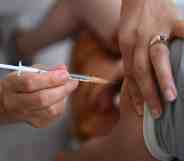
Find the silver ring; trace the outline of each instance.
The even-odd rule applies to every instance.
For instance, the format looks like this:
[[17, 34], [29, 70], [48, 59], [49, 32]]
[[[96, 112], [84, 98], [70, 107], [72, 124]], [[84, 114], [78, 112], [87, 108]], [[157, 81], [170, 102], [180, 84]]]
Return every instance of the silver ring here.
[[159, 34], [161, 35], [157, 35], [152, 38], [150, 42], [150, 47], [151, 47], [156, 44], [158, 43], [162, 43], [167, 45], [168, 43], [169, 38], [168, 34], [164, 33]]

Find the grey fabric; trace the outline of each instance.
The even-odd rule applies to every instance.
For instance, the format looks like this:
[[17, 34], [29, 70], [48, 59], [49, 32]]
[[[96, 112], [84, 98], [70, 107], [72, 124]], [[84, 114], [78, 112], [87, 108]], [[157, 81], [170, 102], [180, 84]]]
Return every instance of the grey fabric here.
[[[48, 128], [44, 129], [36, 129], [32, 128], [28, 125], [24, 124], [4, 125], [5, 126], [0, 125], [0, 161], [49, 161], [54, 160], [56, 154], [64, 148], [67, 143], [68, 137], [67, 126], [66, 119], [62, 120], [60, 119], [55, 123]], [[0, 29], [3, 33], [3, 37], [8, 38], [11, 31], [18, 27], [25, 28], [30, 28], [34, 27], [39, 24], [41, 19], [47, 14], [49, 7], [50, 9], [56, 0], [0, 0]], [[0, 62], [5, 64], [6, 58], [6, 54], [4, 50], [1, 45], [0, 50]], [[2, 70], [0, 70], [0, 78], [4, 75]]]
[[163, 147], [162, 149], [158, 143], [158, 140], [156, 136], [155, 127], [155, 121], [151, 114], [150, 108], [145, 104], [144, 111], [144, 116], [143, 127], [144, 141], [147, 148], [147, 149], [153, 157], [154, 158], [161, 161], [172, 161], [173, 159], [172, 155], [171, 155], [165, 151], [164, 151]]
[[35, 11], [33, 12], [38, 12], [38, 10], [42, 10], [43, 8], [48, 7], [49, 2], [50, 3], [52, 3], [53, 0], [30, 0], [32, 1], [28, 0], [0, 0], [0, 15], [12, 15], [19, 14], [19, 15], [26, 12], [27, 13], [33, 11], [31, 12]]
[[58, 122], [48, 128], [44, 129], [36, 129], [32, 128], [28, 125], [24, 124], [18, 124], [5, 126], [1, 126], [0, 131], [0, 161], [52, 161], [60, 151], [64, 148], [67, 143], [68, 137], [66, 126], [66, 121], [62, 120], [59, 120]]
[[184, 40], [177, 40], [172, 43], [170, 50], [171, 52], [170, 56], [172, 67], [173, 72], [178, 92], [178, 95], [176, 101], [172, 103], [167, 103], [164, 113], [161, 119], [155, 121], [155, 129], [158, 141], [161, 148], [168, 153], [174, 157], [178, 158], [180, 160], [184, 160]]

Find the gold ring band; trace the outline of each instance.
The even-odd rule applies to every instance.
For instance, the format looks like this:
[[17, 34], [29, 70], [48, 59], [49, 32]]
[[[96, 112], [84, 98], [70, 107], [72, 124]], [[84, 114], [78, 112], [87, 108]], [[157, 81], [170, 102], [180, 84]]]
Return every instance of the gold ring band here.
[[150, 47], [151, 47], [156, 44], [158, 43], [162, 43], [167, 45], [169, 37], [167, 34], [163, 33], [159, 34], [161, 35], [157, 35], [152, 38], [150, 42]]

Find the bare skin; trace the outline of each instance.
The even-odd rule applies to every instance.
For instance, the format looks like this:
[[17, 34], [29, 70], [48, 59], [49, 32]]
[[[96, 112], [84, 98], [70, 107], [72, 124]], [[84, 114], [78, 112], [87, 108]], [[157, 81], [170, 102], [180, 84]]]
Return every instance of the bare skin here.
[[134, 110], [133, 105], [130, 100], [131, 100], [128, 90], [126, 80], [125, 80], [123, 93], [122, 94], [121, 101], [121, 105], [120, 120], [116, 127], [113, 130], [108, 136], [104, 137], [98, 138], [90, 142], [83, 146], [82, 147], [80, 151], [75, 153], [64, 153], [59, 156], [59, 160], [62, 161], [74, 161], [72, 160], [81, 161], [115, 161], [113, 160], [122, 161], [157, 161], [150, 154], [147, 149], [144, 142], [143, 133], [143, 118], [138, 116]]
[[46, 74], [24, 73], [20, 76], [17, 75], [17, 73], [12, 73], [8, 75], [5, 79], [0, 82], [1, 90], [1, 100], [0, 123], [7, 123], [26, 122], [30, 124], [34, 127], [47, 127], [50, 123], [59, 118], [63, 116], [65, 103], [65, 99], [71, 92], [75, 90], [78, 85], [78, 82], [69, 80], [69, 75], [64, 65], [58, 67], [58, 69], [50, 71]]
[[[76, 2], [75, 0], [64, 0], [55, 6], [50, 12], [48, 16], [41, 24], [38, 28], [34, 30], [21, 33], [17, 38], [17, 46], [19, 50], [22, 54], [33, 54], [40, 49], [48, 46], [48, 45], [60, 40], [62, 40], [74, 33], [79, 31], [85, 28], [89, 28], [98, 35], [98, 37], [105, 41], [110, 45], [112, 41], [112, 38], [117, 30], [120, 17], [121, 4], [121, 0], [115, 0], [117, 1], [109, 0], [102, 0], [100, 1], [96, 0], [92, 1], [88, 0], [89, 1], [80, 0]], [[117, 46], [117, 41], [116, 44]]]
[[[157, 119], [160, 115], [161, 111], [160, 101], [157, 93], [155, 77], [161, 77], [164, 81], [162, 82], [158, 79], [159, 84], [163, 93], [167, 100], [174, 100], [177, 94], [174, 87], [168, 59], [168, 53], [164, 46], [156, 46], [159, 52], [149, 53], [148, 47], [150, 39], [156, 34], [160, 34], [160, 32], [165, 32], [174, 37], [178, 36], [182, 37], [184, 34], [183, 29], [184, 24], [179, 20], [174, 6], [170, 2], [169, 0], [161, 0], [157, 1], [157, 5], [154, 5], [155, 0], [138, 0], [135, 5], [135, 0], [124, 0], [123, 3], [127, 4], [122, 7], [121, 21], [120, 22], [121, 1], [118, 1], [116, 8], [113, 7], [116, 1], [110, 1], [112, 5], [108, 5], [107, 1], [70, 1], [65, 0], [62, 4], [66, 7], [61, 9], [63, 10], [58, 9], [59, 15], [62, 13], [65, 16], [56, 16], [55, 12], [50, 14], [51, 24], [48, 19], [45, 24], [42, 24], [42, 29], [36, 30], [34, 34], [31, 31], [26, 39], [20, 38], [18, 42], [19, 46], [28, 47], [29, 54], [53, 42], [63, 38], [67, 35], [81, 29], [80, 22], [98, 34], [100, 38], [106, 42], [113, 42], [112, 37], [120, 27], [120, 31], [117, 37], [119, 37], [119, 44], [125, 63], [125, 73], [127, 77], [133, 77], [133, 85], [137, 87], [140, 94], [136, 96], [143, 96], [152, 109], [153, 114]], [[81, 152], [75, 156], [74, 160], [95, 160], [103, 161], [124, 160], [128, 161], [141, 160], [154, 160], [149, 154], [145, 147], [142, 132], [142, 118], [138, 117], [133, 109], [134, 105], [127, 104], [131, 102], [130, 98], [135, 98], [135, 91], [129, 96], [129, 91], [125, 84], [125, 90], [122, 97], [121, 103], [122, 105], [120, 122], [109, 136], [95, 141], [81, 149]], [[156, 75], [151, 72], [152, 67], [155, 71]], [[129, 71], [131, 65], [134, 69], [133, 71]], [[104, 2], [103, 6], [96, 2]], [[161, 65], [165, 68], [157, 68]], [[139, 106], [141, 110], [144, 107], [140, 105]], [[103, 15], [99, 15], [99, 13], [106, 13]], [[97, 18], [100, 21], [93, 20]], [[139, 148], [138, 148], [134, 145], [139, 145]], [[141, 86], [141, 84], [145, 84], [145, 86]], [[131, 155], [133, 150], [134, 155]], [[150, 7], [152, 12], [150, 14]], [[101, 12], [105, 10], [106, 12]], [[111, 12], [113, 16], [111, 17]], [[126, 104], [127, 106], [123, 108]]]
[[[116, 78], [120, 76], [120, 72], [122, 72], [121, 58], [120, 52], [118, 56], [113, 54], [110, 50], [104, 49], [98, 40], [91, 33], [87, 31], [80, 34], [80, 35], [74, 46], [73, 53], [71, 57], [70, 68], [71, 72], [84, 74], [89, 75], [98, 76], [104, 78], [108, 80], [112, 80], [117, 83], [103, 85], [87, 83], [80, 83], [79, 87], [71, 96], [70, 100], [70, 104], [72, 119], [72, 133], [74, 138], [81, 141], [86, 141], [98, 136], [103, 136], [107, 134], [116, 124], [119, 119], [119, 101], [114, 101], [119, 95], [120, 90], [121, 86], [121, 82], [119, 82], [123, 80], [123, 72], [121, 78]], [[117, 70], [119, 67], [119, 71]]]
[[[125, 75], [129, 78], [130, 86], [133, 86], [131, 91], [131, 95], [142, 95], [146, 102], [148, 103], [152, 110], [152, 113], [155, 118], [159, 118], [162, 112], [161, 103], [159, 95], [157, 91], [157, 86], [155, 82], [158, 82], [158, 86], [159, 86], [164, 97], [168, 101], [172, 101], [176, 99], [177, 93], [173, 79], [169, 59], [169, 51], [167, 47], [163, 43], [158, 43], [149, 48], [151, 39], [156, 35], [163, 33], [167, 34], [169, 38], [178, 37], [178, 36], [183, 37], [183, 30], [178, 31], [182, 25], [184, 25], [183, 21], [180, 20], [180, 16], [175, 7], [174, 8], [175, 4], [170, 0], [161, 0], [157, 1], [149, 0], [137, 0], [135, 9], [134, 1], [124, 0], [124, 5], [122, 5], [122, 9], [121, 16], [120, 25], [119, 42], [122, 55], [124, 61], [125, 71]], [[156, 49], [153, 52], [152, 48]], [[144, 109], [139, 109], [140, 111]]]
[[[152, 109], [153, 117], [158, 118], [162, 111], [161, 102], [157, 90], [157, 82], [166, 100], [172, 101], [177, 97], [177, 92], [174, 84], [169, 62], [168, 55], [169, 53], [167, 48], [163, 45], [155, 45], [156, 51], [158, 52], [149, 51], [149, 42], [153, 37], [153, 36], [162, 32], [166, 33], [171, 37], [184, 37], [184, 22], [179, 20], [180, 15], [177, 13], [177, 9], [172, 0], [158, 0], [155, 5], [155, 0], [139, 0], [135, 2], [134, 0], [92, 0], [81, 0], [77, 1], [73, 0], [64, 0], [63, 2], [54, 8], [50, 13], [47, 19], [43, 22], [39, 28], [33, 31], [22, 33], [17, 39], [18, 49], [23, 53], [29, 53], [30, 55], [42, 48], [56, 41], [64, 39], [67, 36], [84, 28], [87, 28], [94, 32], [107, 46], [113, 50], [120, 50], [125, 63], [125, 73], [129, 78], [132, 88], [130, 89], [133, 103], [134, 102], [136, 109], [139, 114], [143, 114], [143, 109], [140, 107], [138, 94], [144, 96], [143, 97]], [[143, 88], [142, 83], [146, 85]]]
[[[125, 65], [125, 75], [129, 78], [130, 90], [132, 100], [136, 106], [137, 111], [141, 114], [143, 110], [140, 103], [139, 98], [141, 95], [152, 108], [153, 117], [158, 118], [162, 111], [160, 103], [160, 99], [158, 96], [156, 83], [157, 81], [164, 96], [166, 96], [166, 100], [175, 100], [177, 93], [174, 86], [168, 57], [169, 53], [167, 47], [163, 45], [154, 45], [149, 52], [149, 42], [153, 35], [165, 32], [172, 37], [180, 37], [184, 36], [184, 23], [178, 19], [178, 14], [175, 5], [172, 4], [170, 0], [158, 0], [155, 6], [154, 4], [155, 0], [139, 0], [135, 2], [134, 0], [93, 0], [95, 1], [87, 0], [81, 0], [77, 1], [73, 0], [63, 0], [62, 3], [55, 7], [53, 11], [51, 11], [48, 17], [41, 25], [41, 26], [33, 31], [29, 31], [20, 35], [17, 39], [17, 47], [21, 53], [27, 53], [32, 54], [42, 48], [56, 41], [64, 39], [65, 37], [82, 29], [87, 28], [94, 32], [109, 47], [113, 50], [118, 46], [118, 41], [119, 39], [119, 44]], [[0, 95], [4, 95], [5, 92], [8, 99], [10, 93], [6, 93], [6, 88], [2, 88], [2, 92]], [[18, 101], [12, 108], [18, 109], [22, 104]], [[21, 83], [20, 79], [17, 77], [13, 77], [17, 82]], [[35, 84], [43, 79], [40, 77], [36, 80]], [[13, 82], [9, 81], [8, 83], [13, 87]], [[25, 79], [26, 84], [30, 79]], [[5, 104], [2, 102], [2, 109]], [[38, 87], [38, 91], [43, 90]], [[141, 85], [145, 83], [145, 87]], [[18, 97], [15, 96], [16, 101]], [[53, 88], [55, 87], [53, 83]]]

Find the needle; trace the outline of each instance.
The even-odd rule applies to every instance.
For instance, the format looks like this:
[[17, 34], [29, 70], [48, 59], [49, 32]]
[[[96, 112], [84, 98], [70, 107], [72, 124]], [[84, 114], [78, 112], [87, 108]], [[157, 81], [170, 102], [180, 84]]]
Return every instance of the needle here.
[[[18, 71], [18, 75], [20, 75], [22, 71], [23, 72], [39, 73], [46, 73], [49, 71], [44, 70], [31, 67], [23, 66], [21, 61], [20, 60], [18, 66], [11, 65], [5, 64], [0, 64], [0, 69], [10, 70], [17, 71]], [[98, 77], [90, 76], [75, 74], [70, 74], [70, 79], [74, 80], [78, 80], [82, 82], [86, 82], [100, 84], [105, 84], [109, 83], [109, 81]]]

